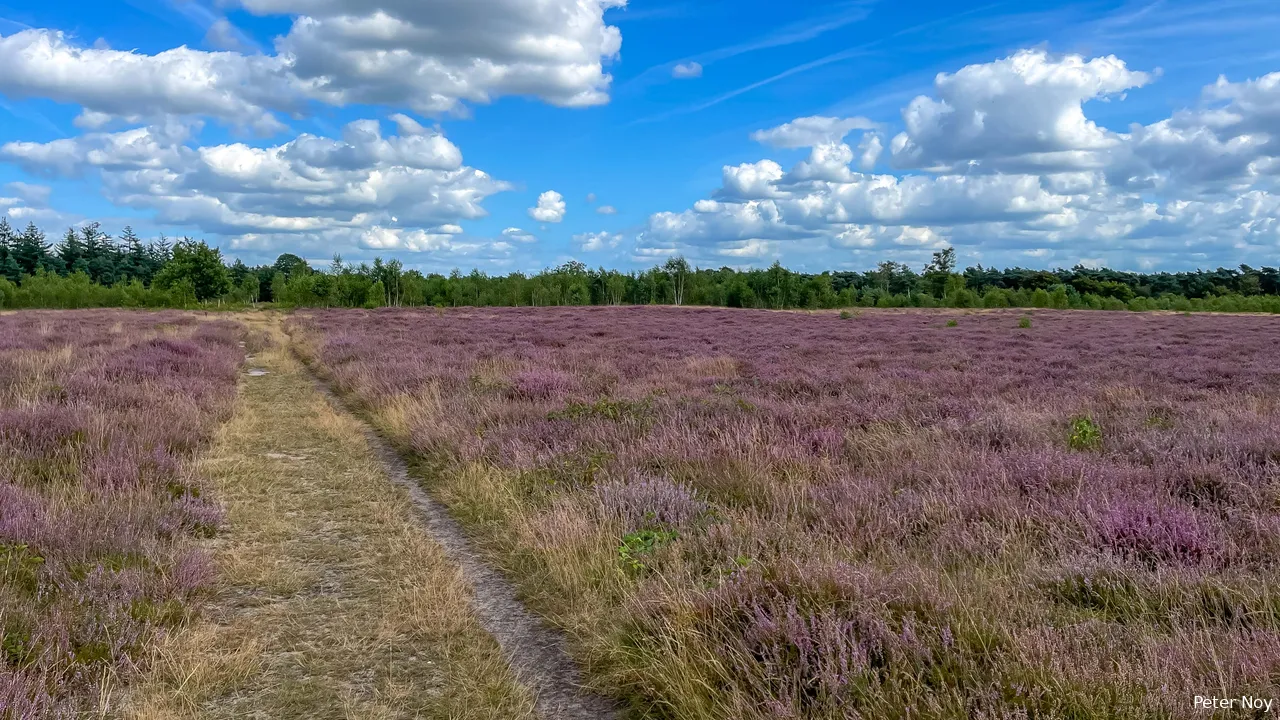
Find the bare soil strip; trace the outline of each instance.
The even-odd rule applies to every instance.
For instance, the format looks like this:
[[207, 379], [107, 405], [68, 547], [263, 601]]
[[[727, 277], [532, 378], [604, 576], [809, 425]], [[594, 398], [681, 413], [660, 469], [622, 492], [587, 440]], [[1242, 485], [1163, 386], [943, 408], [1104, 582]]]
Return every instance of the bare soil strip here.
[[[461, 525], [451, 517], [447, 508], [429, 496], [413, 478], [400, 454], [366, 422], [360, 421], [365, 441], [374, 451], [389, 477], [404, 489], [412, 500], [433, 540], [441, 546], [447, 559], [458, 568], [473, 592], [472, 604], [480, 625], [496, 639], [519, 681], [535, 693], [537, 713], [548, 720], [596, 720], [622, 717], [622, 711], [614, 702], [585, 688], [579, 670], [569, 655], [563, 637], [526, 608], [518, 598], [514, 585], [487, 564], [471, 546]], [[336, 407], [356, 413], [317, 376], [313, 375], [318, 386]]]
[[[445, 542], [438, 544], [421, 524], [425, 499], [407, 478], [402, 463], [388, 463], [388, 451], [358, 420], [330, 405], [310, 374], [293, 356], [275, 318], [252, 314], [244, 321], [273, 335], [277, 344], [247, 365], [267, 371], [243, 376], [235, 418], [223, 428], [204, 466], [229, 514], [227, 529], [209, 545], [221, 579], [199, 622], [167, 639], [157, 651], [154, 673], [131, 691], [118, 715], [139, 720], [166, 718], [413, 718], [518, 720], [536, 717], [534, 694], [517, 680], [503, 653], [518, 659], [519, 674], [533, 679], [544, 720], [605, 716], [572, 710], [577, 699], [557, 645], [546, 642], [508, 591], [495, 596], [494, 583], [476, 569], [474, 557], [458, 548], [454, 531], [439, 532], [435, 518], [428, 528]], [[486, 630], [511, 626], [498, 634], [502, 648]], [[560, 699], [570, 710], [558, 711]]]

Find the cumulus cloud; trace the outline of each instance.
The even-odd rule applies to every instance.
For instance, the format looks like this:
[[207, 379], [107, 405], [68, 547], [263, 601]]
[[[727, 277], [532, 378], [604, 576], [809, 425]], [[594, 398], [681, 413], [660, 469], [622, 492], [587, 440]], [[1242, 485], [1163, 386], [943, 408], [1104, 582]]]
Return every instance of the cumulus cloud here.
[[566, 212], [566, 205], [561, 194], [555, 191], [546, 191], [539, 196], [536, 206], [528, 210], [529, 216], [537, 221], [547, 223], [558, 223], [563, 220]]
[[346, 125], [339, 140], [305, 134], [278, 146], [256, 147], [241, 143], [201, 146], [194, 142], [194, 126], [174, 122], [113, 133], [92, 133], [46, 143], [11, 142], [0, 147], [0, 157], [35, 173], [54, 176], [97, 176], [109, 201], [128, 207], [153, 210], [158, 221], [232, 238], [232, 246], [265, 249], [285, 239], [327, 251], [334, 243], [422, 251], [459, 248], [460, 221], [485, 216], [482, 200], [510, 186], [464, 164], [459, 149], [439, 133], [385, 136], [377, 120], [360, 120]]
[[[873, 173], [885, 148], [878, 125], [860, 119], [804, 118], [751, 134], [754, 140], [779, 148], [810, 148], [808, 156], [788, 169], [770, 159], [724, 167], [721, 187], [686, 211], [653, 213], [637, 237], [635, 256], [642, 258], [681, 253], [709, 264], [734, 258], [754, 264], [784, 251], [792, 258], [835, 251], [861, 257], [926, 258], [932, 250], [953, 242], [974, 259], [1001, 257], [1004, 262], [1141, 264], [1150, 263], [1205, 264], [1280, 250], [1280, 73], [1234, 82], [1225, 78], [1204, 89], [1202, 106], [1147, 125], [1135, 124], [1122, 133], [1099, 126], [1085, 112], [1089, 100], [1114, 97], [1153, 81], [1154, 74], [1131, 69], [1116, 57], [1053, 56], [1041, 51], [1021, 51], [1012, 56], [937, 76], [934, 96], [919, 96], [902, 111], [905, 129], [889, 143], [893, 164], [915, 170], [902, 175]], [[856, 149], [843, 141], [849, 131], [865, 130]]]
[[672, 69], [672, 77], [678, 79], [688, 79], [701, 77], [703, 73], [703, 66], [697, 62], [688, 62], [675, 65]]
[[953, 74], [940, 73], [935, 81], [936, 98], [918, 96], [902, 112], [906, 129], [892, 139], [892, 157], [898, 167], [944, 169], [981, 167], [988, 170], [1077, 169], [1100, 167], [1105, 161], [1105, 151], [1118, 145], [1121, 139], [1087, 119], [1083, 106], [1086, 101], [1116, 95], [1151, 82], [1151, 74], [1130, 69], [1114, 55], [1087, 60], [1076, 54], [1056, 58], [1041, 50], [1025, 50], [995, 62], [968, 66]]
[[608, 232], [595, 232], [575, 235], [573, 237], [574, 242], [577, 243], [581, 250], [585, 252], [601, 251], [607, 248], [615, 248], [620, 244], [623, 238], [621, 234], [612, 234]]
[[394, 0], [373, 6], [358, 0], [242, 0], [241, 5], [250, 12], [263, 15], [299, 15], [288, 34], [276, 43], [281, 54], [292, 58], [291, 73], [315, 87], [316, 95], [334, 103], [404, 104], [424, 114], [457, 111], [461, 102], [487, 102], [498, 95], [529, 95], [559, 106], [580, 107], [606, 103], [611, 79], [602, 64], [618, 55], [621, 45], [621, 31], [605, 22], [604, 11], [625, 5], [625, 0], [546, 0], [535, 4], [522, 0], [470, 0], [466, 2], [422, 2], [418, 0]]
[[457, 250], [456, 233], [443, 232], [439, 229], [432, 230], [414, 229], [392, 229], [376, 225], [361, 233], [360, 244], [364, 248], [383, 250], [400, 250], [412, 252], [431, 252], [443, 250]]
[[537, 240], [535, 236], [517, 227], [508, 227], [502, 231], [502, 236], [506, 239], [522, 243], [531, 243]]
[[299, 94], [304, 88], [287, 72], [288, 60], [279, 57], [247, 56], [232, 52], [204, 52], [181, 47], [153, 55], [78, 45], [60, 31], [34, 29], [0, 37], [0, 93], [17, 98], [40, 97], [81, 106], [84, 110], [76, 124], [94, 129], [117, 117], [133, 122], [170, 115], [205, 115], [267, 133], [284, 129], [272, 111], [298, 111], [301, 107]]
[[877, 124], [863, 117], [841, 118], [818, 116], [800, 118], [773, 128], [755, 131], [751, 136], [753, 141], [779, 148], [804, 148], [826, 143], [838, 143], [855, 130], [871, 130], [876, 128]]
[[604, 215], [613, 215], [617, 213], [617, 209], [615, 207], [608, 205], [604, 205], [597, 208], [597, 213]]
[[245, 0], [239, 4], [251, 13], [294, 17], [290, 31], [276, 40], [275, 55], [244, 54], [244, 36], [224, 18], [210, 26], [206, 42], [224, 51], [204, 52], [183, 46], [153, 54], [82, 45], [58, 30], [31, 29], [0, 37], [0, 93], [17, 98], [39, 97], [83, 107], [79, 125], [95, 130], [118, 118], [135, 124], [171, 115], [206, 116], [268, 134], [285, 129], [274, 113], [302, 114], [310, 102], [404, 106], [424, 114], [465, 113], [465, 103], [485, 103], [504, 95], [526, 95], [563, 107], [583, 107], [607, 103], [611, 77], [603, 67], [620, 53], [621, 33], [603, 20], [606, 9], [623, 6], [626, 0], [470, 0], [464, 3], [396, 0], [373, 7], [356, 0]]

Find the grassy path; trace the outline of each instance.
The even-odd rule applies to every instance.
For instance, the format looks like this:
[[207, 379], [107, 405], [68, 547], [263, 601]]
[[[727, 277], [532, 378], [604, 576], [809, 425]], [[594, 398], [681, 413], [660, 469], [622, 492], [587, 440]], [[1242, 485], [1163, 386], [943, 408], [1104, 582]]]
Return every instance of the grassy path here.
[[303, 366], [292, 357], [274, 315], [250, 315], [244, 322], [271, 335], [276, 343], [249, 364], [268, 373], [243, 377], [235, 418], [223, 428], [204, 466], [228, 510], [227, 530], [209, 546], [222, 579], [198, 624], [169, 639], [157, 652], [156, 670], [145, 684], [132, 689], [122, 716], [139, 720], [166, 718], [489, 718], [508, 720], [536, 717], [533, 694], [515, 679], [499, 645], [476, 620], [471, 587], [422, 525], [406, 490], [392, 483], [358, 421], [331, 406]]
[[[432, 538], [442, 546], [448, 561], [457, 566], [473, 592], [471, 604], [480, 624], [498, 643], [520, 682], [534, 691], [537, 714], [549, 720], [616, 720], [623, 712], [614, 702], [586, 688], [578, 668], [569, 653], [562, 635], [549, 627], [520, 601], [514, 584], [487, 563], [471, 545], [461, 525], [451, 517], [448, 508], [428, 495], [411, 475], [404, 460], [391, 445], [367, 424], [362, 428], [370, 446], [374, 449], [389, 476], [407, 492]], [[325, 389], [335, 405], [342, 407], [342, 400]]]

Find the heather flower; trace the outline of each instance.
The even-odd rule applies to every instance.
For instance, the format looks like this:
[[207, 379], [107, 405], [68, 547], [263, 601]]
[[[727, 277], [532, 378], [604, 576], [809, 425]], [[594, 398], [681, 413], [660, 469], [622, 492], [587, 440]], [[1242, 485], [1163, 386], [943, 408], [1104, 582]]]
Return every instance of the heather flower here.
[[[1177, 716], [1179, 691], [1218, 686], [1271, 688], [1280, 669], [1267, 656], [1280, 634], [1267, 584], [1280, 556], [1280, 434], [1274, 398], [1280, 391], [1280, 325], [1265, 318], [1037, 312], [1033, 333], [1018, 329], [1016, 312], [976, 312], [948, 330], [929, 313], [870, 311], [844, 324], [800, 313], [631, 307], [455, 309], [440, 316], [413, 310], [300, 312], [292, 322], [314, 348], [325, 373], [371, 408], [387, 407], [401, 393], [436, 397], [431, 416], [407, 422], [398, 439], [431, 464], [449, 493], [468, 503], [491, 504], [464, 480], [473, 464], [497, 466], [511, 519], [479, 528], [528, 562], [546, 564], [536, 590], [572, 597], [565, 605], [591, 614], [588, 662], [605, 664], [680, 650], [681, 685], [707, 689], [692, 708], [668, 693], [670, 663], [621, 663], [641, 701], [679, 713], [749, 718], [891, 717]], [[576, 527], [619, 523], [629, 532], [680, 527], [669, 558], [627, 588], [617, 588], [617, 544], [604, 541], [590, 563], [544, 539], [547, 506]], [[1100, 433], [1071, 449], [1071, 420], [1087, 416]], [[621, 398], [645, 399], [643, 412], [611, 412]], [[1107, 616], [1112, 600], [1132, 612]], [[1210, 641], [1203, 628], [1233, 630]]]
[[1225, 551], [1220, 533], [1208, 518], [1190, 509], [1167, 503], [1132, 500], [1121, 502], [1105, 510], [1098, 519], [1097, 530], [1104, 546], [1151, 566], [1166, 562], [1191, 564], [1212, 563], [1222, 559]]
[[0, 633], [5, 637], [0, 661], [0, 718], [74, 718], [91, 711], [99, 696], [95, 685], [109, 668], [126, 681], [159, 631], [183, 618], [182, 602], [212, 578], [206, 556], [182, 546], [187, 535], [214, 532], [223, 519], [220, 506], [197, 492], [187, 464], [230, 410], [241, 353], [235, 323], [197, 320], [174, 313], [83, 312], [0, 315], [0, 400], [13, 405], [0, 411]]
[[576, 384], [571, 376], [552, 370], [530, 370], [517, 373], [513, 379], [513, 386], [512, 391], [515, 397], [533, 400], [543, 400], [560, 397], [572, 391]]
[[707, 503], [698, 497], [696, 492], [684, 485], [661, 477], [641, 477], [618, 481], [606, 481], [595, 486], [596, 496], [605, 513], [621, 519], [629, 531], [651, 526], [683, 527], [703, 516], [708, 508]]

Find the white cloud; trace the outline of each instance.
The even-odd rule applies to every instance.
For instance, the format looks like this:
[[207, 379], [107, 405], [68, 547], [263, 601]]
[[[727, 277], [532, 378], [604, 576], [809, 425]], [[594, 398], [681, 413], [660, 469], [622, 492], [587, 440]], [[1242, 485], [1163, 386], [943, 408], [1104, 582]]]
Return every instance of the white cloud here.
[[99, 127], [115, 117], [134, 121], [171, 115], [204, 115], [264, 132], [277, 132], [284, 127], [271, 113], [276, 110], [295, 111], [301, 108], [298, 82], [286, 73], [288, 61], [278, 57], [247, 56], [231, 52], [204, 52], [181, 47], [150, 56], [135, 52], [77, 46], [60, 31], [34, 29], [0, 37], [0, 93], [16, 98], [39, 97], [80, 105], [84, 111], [77, 123], [84, 127]]
[[751, 136], [753, 141], [779, 148], [804, 148], [829, 143], [839, 143], [853, 130], [869, 130], [877, 128], [877, 124], [863, 117], [838, 118], [832, 117], [815, 116], [800, 118], [771, 129], [754, 131]]
[[595, 193], [589, 193], [586, 197], [586, 202], [589, 204], [595, 203], [597, 201], [597, 197]]
[[703, 66], [697, 62], [688, 62], [675, 65], [672, 69], [672, 77], [678, 79], [688, 79], [701, 77], [703, 73]]
[[350, 244], [421, 251], [461, 248], [459, 221], [485, 216], [482, 200], [510, 186], [464, 164], [459, 149], [440, 134], [384, 136], [377, 121], [365, 120], [347, 124], [340, 140], [304, 134], [282, 145], [255, 147], [241, 143], [206, 146], [193, 144], [193, 126], [174, 123], [113, 133], [94, 133], [48, 143], [10, 143], [0, 146], [0, 157], [35, 173], [58, 176], [97, 175], [108, 199], [119, 205], [154, 211], [157, 221], [232, 238], [232, 246], [267, 250], [273, 243], [290, 242], [327, 253], [331, 244]]
[[486, 103], [504, 94], [530, 96], [558, 106], [581, 107], [607, 103], [611, 77], [603, 67], [621, 51], [621, 32], [603, 21], [606, 9], [623, 6], [626, 0], [469, 0], [465, 2], [428, 2], [396, 0], [373, 7], [356, 0], [244, 0], [240, 4], [252, 14], [292, 16], [290, 32], [276, 40], [274, 55], [243, 54], [247, 39], [223, 17], [209, 27], [207, 42], [226, 51], [204, 52], [183, 46], [154, 54], [82, 46], [58, 30], [30, 29], [0, 38], [0, 93], [17, 98], [39, 97], [82, 106], [80, 126], [97, 130], [115, 118], [137, 123], [173, 115], [206, 116], [268, 134], [285, 129], [275, 113], [305, 114], [309, 102], [406, 106], [422, 114], [465, 113], [465, 103]]
[[617, 213], [617, 209], [615, 207], [608, 205], [604, 205], [597, 208], [597, 213], [604, 215], [613, 215]]
[[546, 191], [539, 196], [536, 207], [528, 209], [529, 216], [537, 221], [547, 223], [558, 223], [562, 221], [566, 212], [566, 204], [559, 192], [552, 191]]
[[534, 242], [538, 239], [533, 235], [517, 227], [508, 227], [502, 231], [502, 236], [510, 240], [523, 243], [529, 243]]
[[[918, 97], [902, 112], [906, 130], [892, 140], [893, 162], [919, 171], [902, 175], [872, 173], [884, 148], [881, 134], [871, 122], [808, 117], [752, 134], [754, 140], [780, 148], [810, 147], [809, 155], [788, 170], [770, 158], [723, 168], [723, 186], [685, 211], [653, 213], [637, 238], [634, 255], [639, 258], [681, 253], [709, 264], [729, 256], [760, 263], [785, 251], [789, 259], [835, 252], [866, 258], [927, 258], [931, 250], [953, 242], [972, 257], [1069, 265], [1086, 258], [1095, 263], [1131, 266], [1136, 262], [1205, 265], [1252, 261], [1280, 250], [1280, 73], [1238, 82], [1222, 79], [1204, 90], [1204, 109], [1181, 111], [1164, 120], [1119, 132], [1100, 127], [1085, 114], [1087, 100], [1111, 97], [1152, 81], [1153, 75], [1129, 69], [1119, 58], [1053, 57], [1041, 51], [1022, 51], [1010, 57], [937, 76], [937, 98]], [[866, 129], [856, 149], [842, 140], [853, 129]]]
[[902, 113], [906, 130], [892, 139], [892, 158], [899, 167], [948, 169], [980, 166], [986, 170], [1079, 169], [1097, 167], [1105, 161], [1101, 153], [1116, 146], [1121, 139], [1087, 119], [1082, 108], [1086, 101], [1115, 95], [1151, 82], [1152, 75], [1130, 69], [1114, 55], [1086, 60], [1077, 54], [1055, 58], [1040, 50], [1025, 50], [991, 63], [968, 66], [953, 74], [940, 73], [935, 82], [936, 98], [917, 96]]
[[430, 134], [430, 131], [423, 126], [416, 120], [402, 113], [394, 113], [388, 117], [396, 124], [398, 134], [402, 136], [413, 136]]
[[616, 247], [622, 242], [622, 235], [605, 232], [595, 232], [575, 235], [573, 237], [574, 242], [578, 244], [581, 250], [585, 252], [593, 252]]
[[361, 0], [241, 0], [245, 10], [261, 15], [299, 15], [288, 34], [276, 43], [280, 54], [293, 58], [291, 73], [316, 87], [316, 95], [334, 103], [405, 104], [422, 113], [456, 112], [461, 102], [487, 102], [498, 95], [529, 95], [559, 106], [578, 107], [607, 103], [610, 79], [602, 63], [619, 55], [622, 34], [603, 20], [604, 10], [625, 5], [625, 0], [469, 0], [465, 2], [422, 2], [418, 0], [392, 0], [373, 7]]
[[880, 135], [872, 133], [866, 133], [863, 137], [858, 147], [859, 153], [859, 168], [865, 171], [869, 171], [873, 169], [883, 151], [883, 144]]

